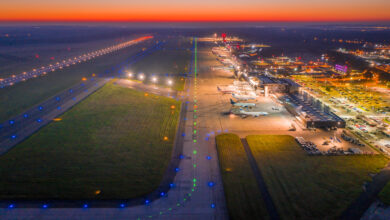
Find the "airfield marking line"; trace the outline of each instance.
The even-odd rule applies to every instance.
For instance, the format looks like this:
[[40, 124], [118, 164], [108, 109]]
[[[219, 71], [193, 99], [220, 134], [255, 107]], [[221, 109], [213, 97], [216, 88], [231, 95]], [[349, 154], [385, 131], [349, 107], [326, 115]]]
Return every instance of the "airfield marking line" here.
[[263, 197], [266, 207], [271, 219], [280, 219], [280, 217], [277, 210], [275, 205], [269, 192], [260, 170], [258, 166], [250, 148], [245, 138], [242, 138], [241, 141], [243, 145], [245, 151], [247, 155], [248, 161], [252, 169], [254, 175], [257, 181], [258, 187]]

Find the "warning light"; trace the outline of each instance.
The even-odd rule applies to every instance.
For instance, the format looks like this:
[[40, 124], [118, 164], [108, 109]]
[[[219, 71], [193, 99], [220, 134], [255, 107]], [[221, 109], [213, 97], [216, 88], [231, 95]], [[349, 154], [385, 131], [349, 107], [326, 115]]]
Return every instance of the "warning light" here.
[[226, 42], [226, 33], [222, 33], [221, 36], [222, 37], [224, 42]]

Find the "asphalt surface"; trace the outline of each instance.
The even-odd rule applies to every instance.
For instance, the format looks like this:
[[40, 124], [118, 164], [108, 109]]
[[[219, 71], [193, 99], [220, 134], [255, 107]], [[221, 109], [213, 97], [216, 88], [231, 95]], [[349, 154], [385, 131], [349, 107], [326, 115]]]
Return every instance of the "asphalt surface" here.
[[365, 191], [361, 193], [359, 197], [352, 203], [349, 206], [341, 215], [340, 219], [360, 219], [373, 202], [375, 202], [379, 193], [390, 180], [390, 163], [386, 167], [381, 170], [378, 174], [374, 176], [372, 180], [367, 186]]
[[253, 155], [249, 146], [246, 139], [242, 137], [241, 141], [245, 150], [248, 160], [252, 170], [257, 182], [259, 189], [261, 193], [266, 206], [266, 207], [271, 219], [275, 220], [280, 219], [279, 215], [267, 187], [260, 170]]

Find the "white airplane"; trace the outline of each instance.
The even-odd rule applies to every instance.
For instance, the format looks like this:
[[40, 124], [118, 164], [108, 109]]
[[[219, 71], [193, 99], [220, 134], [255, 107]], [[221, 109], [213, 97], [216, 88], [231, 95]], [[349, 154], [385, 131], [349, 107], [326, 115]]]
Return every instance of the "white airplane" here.
[[248, 112], [242, 109], [240, 109], [239, 113], [244, 116], [254, 116], [252, 117], [264, 116], [268, 115], [268, 112]]
[[241, 58], [245, 58], [243, 57], [249, 58], [250, 56], [246, 54], [240, 54], [239, 57]]
[[236, 91], [233, 89], [227, 88], [226, 90], [225, 88], [221, 89], [218, 85], [217, 87], [218, 91], [222, 93], [223, 94], [230, 94], [234, 92]]
[[249, 107], [254, 107], [257, 105], [254, 103], [250, 103], [234, 102], [231, 98], [230, 100], [231, 104], [235, 106], [242, 107], [246, 107], [244, 108]]
[[238, 95], [234, 93], [232, 93], [232, 96], [238, 100], [245, 100], [243, 101], [250, 100], [255, 100], [256, 98], [256, 96], [254, 95]]

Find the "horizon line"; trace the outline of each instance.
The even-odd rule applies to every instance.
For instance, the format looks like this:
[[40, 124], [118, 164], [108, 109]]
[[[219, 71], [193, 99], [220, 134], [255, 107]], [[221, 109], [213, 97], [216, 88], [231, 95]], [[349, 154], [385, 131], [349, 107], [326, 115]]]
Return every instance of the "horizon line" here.
[[344, 22], [346, 23], [365, 22], [390, 22], [390, 18], [388, 19], [339, 19], [341, 20], [333, 19], [328, 19], [308, 20], [304, 19], [298, 20], [300, 19], [294, 20], [295, 19], [287, 20], [176, 20], [172, 19], [172, 20], [168, 19], [156, 20], [138, 20], [134, 19], [130, 20], [114, 20], [92, 19], [0, 19], [1, 23], [7, 22], [12, 23], [17, 23], [26, 22], [30, 23], [34, 22], [51, 23], [59, 22], [64, 23], [72, 23], [76, 22], [81, 23], [206, 23], [210, 22], [217, 23], [276, 23], [280, 22], [291, 23], [336, 23]]

